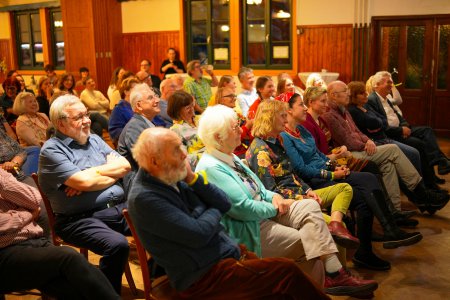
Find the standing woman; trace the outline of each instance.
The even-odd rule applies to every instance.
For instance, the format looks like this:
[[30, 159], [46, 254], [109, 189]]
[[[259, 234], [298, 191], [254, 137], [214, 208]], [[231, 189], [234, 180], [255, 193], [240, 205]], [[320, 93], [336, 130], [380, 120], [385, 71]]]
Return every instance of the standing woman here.
[[160, 71], [161, 74], [164, 74], [165, 79], [167, 75], [172, 74], [182, 73], [186, 73], [186, 71], [184, 65], [181, 61], [176, 59], [176, 50], [173, 48], [169, 48], [167, 51], [167, 55], [168, 59], [164, 60], [161, 66]]
[[19, 116], [16, 125], [16, 131], [21, 147], [36, 146], [41, 146], [47, 140], [46, 136], [47, 130], [51, 124], [47, 116], [43, 113], [39, 112], [39, 105], [34, 95], [27, 92], [23, 92], [18, 94], [15, 100], [13, 108], [14, 113]]
[[247, 117], [250, 119], [254, 119], [258, 107], [261, 102], [265, 100], [272, 100], [276, 90], [272, 79], [268, 76], [262, 76], [257, 79], [256, 84], [256, 88], [259, 98], [255, 100], [253, 104], [250, 106]]
[[37, 102], [38, 100], [39, 108], [39, 112], [43, 113], [49, 117], [50, 101], [51, 97], [52, 99], [53, 89], [53, 85], [48, 77], [44, 76], [39, 79], [38, 88], [38, 95], [36, 98]]

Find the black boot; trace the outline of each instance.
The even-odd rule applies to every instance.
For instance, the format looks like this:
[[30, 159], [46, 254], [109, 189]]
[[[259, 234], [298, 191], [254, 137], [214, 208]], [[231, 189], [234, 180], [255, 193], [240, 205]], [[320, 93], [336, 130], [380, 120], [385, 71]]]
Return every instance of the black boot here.
[[445, 193], [442, 193], [426, 189], [422, 180], [414, 190], [414, 195], [411, 195], [413, 201], [418, 207], [422, 211], [428, 211], [431, 215], [436, 211], [441, 209], [447, 204], [450, 199], [449, 195]]
[[368, 269], [380, 271], [384, 270], [388, 270], [391, 268], [391, 264], [389, 262], [382, 259], [376, 255], [372, 251], [366, 252], [368, 251], [360, 250], [361, 249], [357, 250], [353, 258], [352, 259], [353, 262], [355, 267], [365, 268]]
[[383, 243], [383, 247], [387, 249], [397, 248], [401, 246], [406, 246], [414, 244], [420, 241], [423, 237], [420, 232], [409, 233], [402, 230], [397, 226], [395, 220], [389, 210], [386, 204], [384, 197], [380, 191], [374, 191], [371, 195], [371, 199], [367, 203], [370, 207], [374, 215], [378, 220], [384, 231]]

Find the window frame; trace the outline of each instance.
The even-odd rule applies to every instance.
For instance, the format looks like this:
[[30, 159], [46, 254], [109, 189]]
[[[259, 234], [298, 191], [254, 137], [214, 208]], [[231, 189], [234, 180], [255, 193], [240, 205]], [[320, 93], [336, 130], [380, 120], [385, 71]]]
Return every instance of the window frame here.
[[[45, 60], [41, 63], [44, 65], [36, 65], [35, 56], [34, 43], [35, 45], [34, 36], [33, 25], [31, 19], [31, 15], [36, 15], [40, 18], [40, 14], [39, 10], [24, 10], [22, 11], [15, 11], [14, 14], [15, 38], [16, 38], [17, 63], [19, 70], [31, 70], [42, 69], [45, 64]], [[31, 66], [23, 65], [23, 59], [21, 45], [22, 40], [21, 35], [21, 29], [20, 24], [19, 17], [24, 15], [28, 17], [28, 34], [30, 35], [29, 40], [31, 55], [30, 59], [31, 61]], [[44, 42], [42, 36], [42, 25], [40, 29], [42, 48], [42, 53], [44, 53]]]
[[[64, 70], [65, 68], [65, 59], [64, 61], [64, 65], [60, 67], [57, 63], [57, 49], [58, 51], [56, 44], [56, 32], [57, 30], [61, 30], [64, 37], [64, 31], [63, 27], [60, 29], [55, 29], [54, 22], [54, 18], [53, 13], [57, 12], [61, 13], [61, 20], [62, 18], [62, 11], [60, 7], [55, 7], [57, 8], [50, 8], [48, 11], [48, 18], [50, 22], [49, 25], [49, 29], [48, 33], [50, 34], [50, 39], [49, 39], [51, 44], [48, 48], [48, 50], [52, 54], [48, 56], [51, 57], [52, 62], [51, 62], [54, 66], [56, 70]], [[64, 48], [65, 50], [65, 45]]]

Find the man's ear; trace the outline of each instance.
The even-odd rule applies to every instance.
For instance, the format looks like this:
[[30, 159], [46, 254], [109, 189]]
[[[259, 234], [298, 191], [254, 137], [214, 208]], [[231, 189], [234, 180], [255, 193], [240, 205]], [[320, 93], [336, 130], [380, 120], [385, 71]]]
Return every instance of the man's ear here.
[[222, 139], [218, 133], [215, 133], [214, 136], [215, 140], [220, 144], [222, 144], [223, 140]]

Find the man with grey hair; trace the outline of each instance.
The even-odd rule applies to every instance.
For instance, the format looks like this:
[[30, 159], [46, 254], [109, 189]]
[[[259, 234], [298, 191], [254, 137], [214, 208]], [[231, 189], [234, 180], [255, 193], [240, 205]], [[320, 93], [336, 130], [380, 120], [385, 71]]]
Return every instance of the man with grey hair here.
[[[201, 113], [205, 110], [212, 95], [211, 87], [217, 87], [219, 82], [217, 78], [214, 74], [212, 69], [207, 66], [202, 69], [200, 61], [196, 60], [192, 60], [187, 65], [187, 70], [189, 77], [184, 81], [183, 88], [185, 91], [194, 97], [196, 103], [195, 108], [196, 113]], [[211, 76], [211, 79], [203, 78], [203, 69], [206, 73]]]
[[365, 106], [369, 110], [373, 111], [376, 115], [382, 119], [384, 129], [388, 137], [417, 149], [421, 155], [421, 159], [425, 161], [432, 167], [438, 165], [438, 174], [443, 175], [450, 173], [450, 164], [449, 160], [440, 149], [435, 135], [433, 129], [427, 126], [411, 126], [388, 97], [392, 91], [393, 81], [390, 73], [386, 71], [380, 71], [373, 76], [372, 83], [375, 91], [368, 97], [368, 101]]
[[165, 123], [165, 128], [169, 128], [173, 125], [173, 121], [167, 113], [168, 100], [171, 95], [177, 90], [177, 85], [174, 79], [170, 78], [171, 79], [164, 79], [161, 83], [160, 88], [161, 86], [161, 90], [160, 107], [161, 112], [160, 110], [159, 116]]
[[40, 153], [39, 166], [39, 182], [43, 191], [48, 197], [52, 205], [53, 210], [56, 215], [55, 232], [65, 241], [77, 247], [85, 248], [102, 256], [99, 268], [109, 280], [117, 293], [120, 294], [122, 275], [128, 258], [129, 246], [124, 234], [129, 235], [130, 231], [122, 214], [122, 209], [127, 207], [126, 199], [120, 180], [130, 171], [130, 165], [128, 161], [110, 148], [99, 136], [90, 134], [90, 126], [91, 122], [86, 108], [78, 98], [72, 95], [64, 95], [55, 100], [50, 109], [50, 118], [56, 130], [55, 136], [44, 143]]
[[327, 87], [329, 111], [325, 113], [321, 116], [331, 134], [331, 137], [334, 147], [345, 145], [355, 158], [368, 160], [372, 161], [378, 165], [382, 174], [384, 183], [389, 196], [396, 210], [401, 211], [401, 205], [399, 179], [406, 187], [403, 191], [407, 194], [408, 198], [422, 211], [427, 211], [431, 214], [444, 207], [449, 200], [448, 196], [425, 188], [424, 182], [414, 167], [396, 144], [387, 144], [378, 146], [370, 139], [358, 129], [346, 107], [349, 102], [349, 91], [347, 85], [341, 81], [333, 81]]
[[172, 285], [183, 298], [196, 299], [206, 299], [229, 298], [240, 299], [281, 298], [313, 300], [329, 299], [316, 284], [296, 266], [292, 260], [280, 258], [258, 259], [254, 253], [248, 251], [244, 246], [240, 246], [226, 234], [220, 222], [222, 217], [231, 207], [226, 195], [214, 185], [209, 183], [205, 174], [194, 174], [190, 168], [181, 139], [176, 133], [164, 128], [148, 128], [142, 133], [133, 149], [133, 155], [140, 168], [132, 184], [129, 196], [129, 212], [143, 245], [151, 254], [157, 264], [164, 268]]
[[139, 136], [145, 129], [156, 126], [152, 121], [156, 115], [160, 112], [159, 104], [160, 100], [153, 90], [145, 84], [141, 83], [132, 88], [130, 98], [130, 103], [134, 112], [133, 116], [122, 131], [118, 141], [117, 152], [128, 160], [131, 166], [132, 171], [124, 177], [124, 185], [126, 191], [127, 191], [130, 183], [138, 169], [138, 166], [135, 160], [133, 159], [131, 151]]
[[242, 89], [241, 93], [237, 95], [237, 103], [236, 107], [237, 111], [241, 113], [245, 117], [247, 117], [248, 111], [250, 107], [259, 96], [258, 96], [255, 86], [254, 88], [255, 79], [252, 68], [242, 67], [238, 73], [238, 77], [241, 84]]

